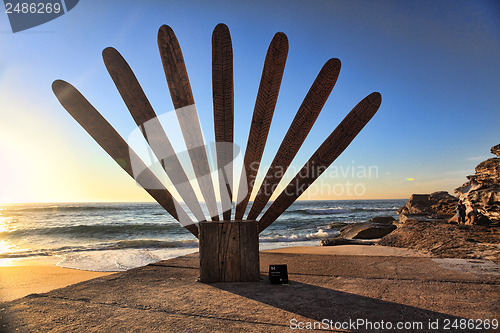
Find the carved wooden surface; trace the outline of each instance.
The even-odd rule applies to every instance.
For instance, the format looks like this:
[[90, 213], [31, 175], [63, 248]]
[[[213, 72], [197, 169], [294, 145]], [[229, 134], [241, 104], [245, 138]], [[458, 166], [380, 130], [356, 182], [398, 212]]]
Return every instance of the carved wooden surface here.
[[241, 221], [239, 225], [241, 261], [241, 274], [240, 281], [259, 281], [260, 274], [259, 263], [259, 235], [258, 222], [254, 221]]
[[376, 92], [371, 94], [358, 103], [316, 151], [285, 189], [267, 210], [259, 221], [259, 231], [262, 231], [273, 222], [331, 165], [331, 164], [348, 146], [357, 135], [375, 114], [380, 106], [381, 102], [381, 95]]
[[126, 61], [116, 49], [108, 47], [103, 52], [103, 58], [108, 71], [131, 114], [171, 181], [190, 210], [198, 221], [204, 221], [205, 217], [194, 191], [169, 139], [163, 129], [163, 128], [136, 77]]
[[203, 196], [211, 217], [216, 222], [219, 218], [213, 183], [210, 174], [210, 169], [200, 124], [196, 110], [187, 72], [180, 46], [174, 33], [169, 26], [164, 25], [159, 29], [158, 36], [158, 45], [168, 85], [173, 103], [193, 167]]
[[200, 254], [200, 281], [207, 283], [217, 282], [258, 281], [260, 277], [259, 268], [258, 235], [258, 223], [255, 221], [221, 221], [219, 222], [202, 222], [199, 224]]
[[[341, 154], [377, 111], [381, 103], [380, 93], [373, 93], [358, 103], [316, 151], [284, 190], [265, 212], [259, 222], [255, 221], [268, 202], [273, 192], [306, 138], [337, 81], [340, 70], [340, 60], [331, 58], [323, 67], [309, 90], [285, 136], [259, 190], [247, 217], [248, 221], [241, 221], [248, 203], [265, 146], [280, 87], [288, 51], [288, 42], [285, 34], [277, 32], [268, 48], [255, 105], [240, 181], [235, 221], [231, 221], [232, 185], [232, 169], [226, 167], [233, 161], [234, 111], [233, 63], [232, 45], [229, 29], [223, 24], [219, 24], [214, 31], [212, 41], [212, 75], [215, 131], [216, 143], [223, 144], [221, 148], [217, 147], [217, 160], [224, 221], [220, 222], [201, 222], [198, 228], [177, 201], [113, 128], [85, 98], [72, 85], [57, 79], [53, 84], [53, 90], [62, 105], [115, 161], [144, 188], [160, 205], [193, 234], [200, 237], [200, 259], [202, 280], [206, 282], [227, 281], [259, 281], [258, 234], [278, 218], [328, 167]], [[170, 93], [197, 180], [212, 220], [218, 221], [219, 217], [214, 188], [201, 128], [180, 46], [172, 29], [164, 24], [158, 31], [158, 46]], [[126, 62], [116, 50], [107, 47], [102, 54], [109, 72], [129, 110], [181, 196], [198, 220], [205, 218], [195, 194], [166, 134], [134, 74]]]
[[231, 220], [233, 170], [232, 172], [233, 146], [234, 102], [233, 71], [233, 56], [231, 39], [228, 27], [223, 24], [218, 24], [214, 30], [212, 37], [212, 76], [213, 96], [214, 118], [214, 126], [219, 182], [223, 215], [223, 220]]
[[178, 221], [197, 237], [198, 235], [198, 227], [194, 224], [186, 224], [186, 222], [191, 220], [182, 209], [178, 209], [180, 206], [175, 200], [170, 193], [149, 169], [143, 164], [139, 168], [144, 171], [139, 175], [135, 175], [132, 167], [132, 163], [142, 163], [140, 159], [116, 131], [85, 98], [80, 92], [67, 82], [60, 80], [55, 80], [52, 86], [55, 95], [66, 110], [117, 163], [147, 191], [158, 203]]
[[337, 80], [341, 68], [340, 60], [336, 59], [331, 59], [325, 63], [306, 96], [281, 144], [275, 157], [266, 175], [250, 210], [247, 219], [256, 219], [267, 203], [275, 189], [307, 136], [329, 96]]
[[[255, 105], [246, 149], [244, 159], [244, 168], [241, 175], [238, 196], [238, 204], [236, 208], [235, 219], [237, 220], [242, 219], [250, 197], [258, 170], [267, 139], [277, 100], [281, 84], [287, 56], [288, 52], [288, 40], [284, 33], [276, 33], [267, 51]], [[244, 197], [239, 193], [247, 193]]]

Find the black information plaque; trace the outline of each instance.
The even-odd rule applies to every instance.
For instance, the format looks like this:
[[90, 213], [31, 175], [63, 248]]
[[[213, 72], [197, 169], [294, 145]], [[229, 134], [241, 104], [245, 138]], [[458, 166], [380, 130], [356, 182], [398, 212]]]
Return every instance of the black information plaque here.
[[287, 265], [270, 265], [269, 268], [269, 278], [272, 284], [288, 284], [288, 280]]

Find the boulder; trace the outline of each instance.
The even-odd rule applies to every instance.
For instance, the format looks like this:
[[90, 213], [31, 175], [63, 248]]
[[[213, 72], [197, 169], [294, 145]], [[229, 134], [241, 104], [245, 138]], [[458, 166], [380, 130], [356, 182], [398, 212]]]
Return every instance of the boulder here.
[[398, 214], [419, 214], [419, 215], [431, 213], [430, 210], [430, 194], [413, 194], [405, 205], [398, 210]]
[[430, 194], [431, 210], [432, 214], [444, 216], [451, 215], [455, 214], [455, 210], [458, 203], [457, 197], [451, 195], [446, 191], [435, 192]]
[[347, 239], [373, 239], [380, 238], [388, 234], [397, 228], [394, 224], [386, 224], [366, 222], [364, 223], [359, 223], [351, 224], [342, 228], [340, 231], [340, 237]]
[[378, 223], [392, 224], [393, 223], [396, 221], [392, 216], [375, 216], [370, 219], [369, 222]]
[[398, 210], [399, 216], [399, 221], [404, 224], [408, 219], [426, 222], [429, 221], [446, 221], [455, 214], [455, 209], [459, 199], [445, 191], [441, 191], [428, 194], [413, 194], [405, 205]]

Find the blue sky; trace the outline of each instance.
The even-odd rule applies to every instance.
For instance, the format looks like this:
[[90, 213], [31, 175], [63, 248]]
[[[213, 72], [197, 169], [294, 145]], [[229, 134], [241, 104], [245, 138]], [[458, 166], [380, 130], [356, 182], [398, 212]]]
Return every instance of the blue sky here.
[[[213, 122], [211, 94], [211, 35], [214, 27], [222, 21], [229, 27], [233, 41], [235, 94], [235, 143], [245, 146], [266, 50], [274, 34], [280, 30], [287, 34], [290, 46], [281, 89], [263, 161], [263, 165], [269, 165], [301, 102], [322, 66], [330, 58], [339, 58], [343, 66], [336, 86], [293, 165], [299, 168], [350, 110], [364, 97], [374, 91], [382, 93], [382, 106], [373, 119], [333, 165], [343, 168], [377, 166], [377, 176], [350, 181], [362, 183], [366, 191], [361, 198], [405, 198], [414, 193], [427, 193], [441, 189], [450, 191], [462, 184], [480, 161], [490, 157], [489, 148], [499, 143], [500, 72], [500, 4], [496, 1], [223, 1], [82, 1], [70, 12], [46, 24], [18, 33], [12, 34], [5, 12], [0, 14], [0, 134], [1, 184], [0, 201], [143, 201], [149, 199], [64, 110], [51, 92], [51, 83], [56, 79], [63, 79], [75, 85], [117, 130], [126, 139], [134, 129], [135, 125], [104, 66], [100, 52], [109, 45], [115, 47], [130, 64], [157, 113], [161, 114], [173, 110], [158, 52], [156, 38], [158, 28], [163, 24], [171, 25], [182, 47], [201, 123], [208, 141], [213, 140]], [[326, 184], [343, 183], [345, 179], [326, 175], [321, 178]], [[343, 195], [331, 199], [357, 199]]]

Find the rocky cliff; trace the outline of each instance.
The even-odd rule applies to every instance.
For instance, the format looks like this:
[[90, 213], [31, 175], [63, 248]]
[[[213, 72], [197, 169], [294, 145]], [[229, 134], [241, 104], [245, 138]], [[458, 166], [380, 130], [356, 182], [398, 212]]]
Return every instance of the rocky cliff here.
[[[491, 225], [500, 225], [500, 157], [495, 157], [485, 160], [475, 167], [475, 175], [467, 176], [468, 181], [455, 190], [457, 197], [451, 195], [447, 192], [443, 191], [430, 194], [413, 194], [405, 205], [399, 209], [400, 218], [400, 222], [405, 223], [409, 221], [446, 222], [452, 217], [451, 221], [458, 220], [455, 216], [455, 209], [459, 200], [465, 204], [468, 222], [472, 222], [470, 218], [473, 212], [477, 217], [474, 219], [473, 224]], [[500, 144], [491, 148], [491, 152], [496, 155], [500, 156]]]
[[477, 165], [475, 169], [475, 174], [467, 177], [468, 181], [454, 191], [465, 204], [468, 214], [475, 209], [484, 217], [478, 221], [483, 224], [500, 224], [500, 156], [500, 144], [491, 148], [491, 153], [497, 156], [486, 160]]

